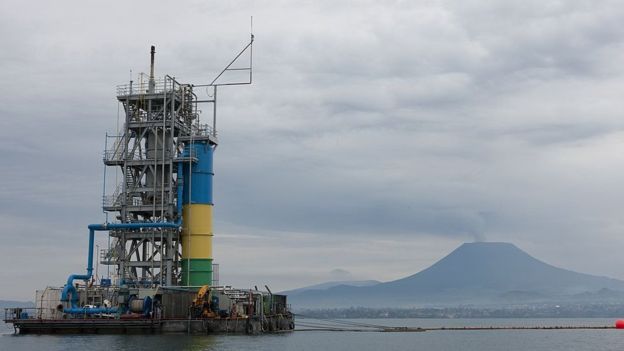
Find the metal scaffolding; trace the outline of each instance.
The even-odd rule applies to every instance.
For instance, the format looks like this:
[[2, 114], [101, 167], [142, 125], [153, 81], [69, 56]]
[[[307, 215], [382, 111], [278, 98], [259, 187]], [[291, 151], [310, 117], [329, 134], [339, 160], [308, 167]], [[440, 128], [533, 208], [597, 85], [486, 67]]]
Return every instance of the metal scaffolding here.
[[[155, 47], [151, 47], [150, 75], [140, 74], [137, 82], [132, 81], [117, 87], [117, 98], [125, 112], [125, 121], [122, 133], [118, 135], [107, 135], [103, 161], [106, 166], [119, 167], [122, 176], [112, 193], [103, 195], [103, 211], [113, 214], [119, 223], [167, 222], [182, 223], [179, 186], [183, 181], [178, 172], [178, 163], [183, 163], [183, 167], [190, 167], [196, 160], [193, 154], [184, 154], [185, 145], [202, 141], [214, 146], [218, 144], [216, 129], [216, 98], [217, 86], [251, 84], [252, 62], [251, 49], [254, 38], [251, 34], [251, 41], [221, 72], [210, 84], [196, 85], [180, 83], [174, 78], [168, 75], [161, 79], [154, 78], [154, 63]], [[100, 253], [100, 263], [116, 266], [119, 285], [138, 286], [165, 286], [180, 285], [181, 251], [181, 228], [176, 228], [110, 229], [111, 246]], [[249, 71], [249, 81], [220, 83], [216, 82], [225, 72], [232, 71]], [[212, 104], [208, 121], [212, 124], [200, 124], [198, 105], [203, 103]], [[230, 68], [249, 49], [249, 67]], [[213, 91], [208, 99], [199, 100], [194, 90], [195, 86]]]

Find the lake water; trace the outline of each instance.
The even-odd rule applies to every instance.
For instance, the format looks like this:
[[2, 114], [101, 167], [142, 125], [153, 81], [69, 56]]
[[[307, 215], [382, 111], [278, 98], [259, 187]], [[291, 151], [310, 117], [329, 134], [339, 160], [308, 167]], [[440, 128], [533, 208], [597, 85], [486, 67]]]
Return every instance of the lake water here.
[[[135, 351], [182, 350], [296, 350], [300, 351], [315, 350], [375, 351], [380, 350], [451, 350], [455, 351], [520, 350], [624, 350], [624, 330], [530, 330], [432, 331], [413, 333], [297, 331], [291, 333], [254, 336], [232, 335], [202, 336], [174, 335], [12, 335], [13, 330], [10, 325], [0, 324], [0, 350], [109, 350]], [[425, 327], [506, 326], [609, 326], [614, 324], [614, 319], [370, 319], [349, 321], [392, 326]], [[299, 319], [300, 325], [316, 321]]]

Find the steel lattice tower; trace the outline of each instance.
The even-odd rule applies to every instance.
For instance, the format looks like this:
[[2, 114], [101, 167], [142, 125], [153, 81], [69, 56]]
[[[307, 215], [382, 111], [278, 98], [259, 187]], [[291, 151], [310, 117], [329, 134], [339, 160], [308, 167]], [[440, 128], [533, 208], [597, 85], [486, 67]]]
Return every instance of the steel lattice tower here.
[[[125, 113], [123, 134], [108, 137], [104, 154], [104, 165], [121, 168], [122, 178], [112, 195], [104, 195], [103, 211], [113, 212], [119, 223], [167, 223], [176, 225], [167, 227], [139, 225], [121, 226], [108, 232], [112, 241], [111, 249], [101, 252], [100, 263], [117, 266], [118, 285], [136, 286], [213, 284], [219, 274], [213, 274], [212, 245], [212, 155], [218, 143], [216, 131], [217, 86], [251, 84], [253, 34], [251, 41], [210, 84], [183, 84], [167, 74], [163, 79], [154, 79], [154, 62], [155, 48], [151, 46], [151, 61], [149, 78], [142, 74], [137, 81], [117, 87], [117, 99], [123, 106]], [[242, 82], [215, 83], [227, 71], [248, 71], [249, 80]], [[212, 104], [212, 124], [200, 124], [198, 104]], [[249, 67], [230, 68], [249, 49]], [[200, 100], [194, 92], [196, 86], [212, 91], [208, 100]]]
[[[159, 80], [154, 80], [154, 47], [152, 47], [150, 77], [135, 84], [131, 83], [117, 87], [117, 99], [124, 106], [125, 118], [123, 135], [113, 136], [113, 147], [105, 150], [104, 165], [121, 167], [123, 179], [112, 196], [106, 196], [103, 206], [105, 211], [117, 212], [117, 218], [121, 223], [144, 222], [178, 222], [182, 214], [177, 211], [177, 165], [183, 146], [177, 139], [184, 137], [189, 141], [192, 135], [206, 131], [194, 124], [198, 116], [192, 85], [178, 83], [173, 77], [167, 76]], [[180, 229], [171, 228], [167, 229], [129, 229], [110, 231], [115, 246], [102, 257], [103, 262], [117, 266], [119, 276], [123, 283], [141, 285], [173, 285], [178, 279], [180, 258], [178, 249], [180, 237]]]

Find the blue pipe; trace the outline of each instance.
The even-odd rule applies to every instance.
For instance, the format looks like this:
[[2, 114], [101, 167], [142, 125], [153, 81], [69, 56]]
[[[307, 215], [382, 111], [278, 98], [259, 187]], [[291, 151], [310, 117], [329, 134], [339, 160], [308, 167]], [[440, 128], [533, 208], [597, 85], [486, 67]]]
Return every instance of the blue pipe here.
[[111, 308], [90, 308], [82, 307], [84, 308], [76, 307], [71, 307], [73, 308], [68, 308], [64, 309], [64, 313], [73, 314], [81, 314], [88, 315], [92, 314], [109, 313], [115, 313], [119, 310], [115, 307]]
[[[63, 312], [73, 314], [80, 313], [84, 313], [85, 309], [77, 307], [77, 305], [79, 298], [76, 289], [73, 284], [73, 281], [77, 279], [87, 281], [92, 278], [93, 267], [94, 239], [95, 231], [105, 231], [113, 229], [130, 229], [153, 228], [180, 228], [180, 221], [174, 222], [151, 222], [129, 223], [115, 223], [93, 224], [88, 225], [89, 233], [89, 243], [87, 269], [87, 274], [73, 274], [68, 277], [67, 282], [61, 294], [61, 301], [71, 301], [71, 308], [65, 309]], [[111, 313], [110, 312], [86, 312], [87, 314], [92, 313]], [[72, 295], [70, 300], [68, 295]], [[87, 309], [90, 310], [97, 310], [95, 309]]]
[[184, 175], [183, 171], [184, 167], [182, 162], [178, 162], [177, 165], [177, 205], [178, 221], [176, 222], [181, 222], [183, 207], [183, 191]]

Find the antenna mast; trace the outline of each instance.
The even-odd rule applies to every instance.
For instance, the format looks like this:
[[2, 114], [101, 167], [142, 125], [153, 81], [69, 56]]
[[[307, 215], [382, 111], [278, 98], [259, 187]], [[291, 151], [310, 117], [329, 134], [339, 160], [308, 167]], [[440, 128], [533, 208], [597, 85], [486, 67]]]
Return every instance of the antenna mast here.
[[[209, 84], [205, 84], [193, 85], [193, 87], [206, 87], [207, 93], [212, 98], [207, 100], [197, 100], [196, 103], [213, 103], [213, 124], [212, 133], [215, 138], [217, 134], [216, 124], [217, 108], [217, 86], [223, 86], [246, 85], [252, 84], [253, 70], [253, 44], [254, 40], [253, 27], [253, 15], [251, 18], [250, 36], [250, 40], [247, 44], [225, 67]], [[233, 71], [244, 72], [248, 72], [248, 79], [244, 81], [236, 81], [238, 80], [217, 82], [226, 72], [235, 72]], [[249, 50], [249, 59], [248, 64], [242, 67], [232, 67]], [[212, 87], [212, 94], [208, 91]]]

